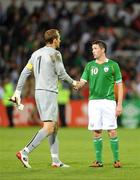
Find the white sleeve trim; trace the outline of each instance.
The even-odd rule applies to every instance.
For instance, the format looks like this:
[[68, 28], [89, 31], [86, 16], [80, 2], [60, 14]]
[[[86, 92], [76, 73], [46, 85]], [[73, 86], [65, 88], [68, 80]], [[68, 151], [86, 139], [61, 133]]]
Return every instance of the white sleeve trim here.
[[83, 79], [79, 79], [85, 82], [87, 82], [87, 80]]
[[119, 80], [115, 82], [117, 83], [117, 84], [122, 82], [122, 79]]

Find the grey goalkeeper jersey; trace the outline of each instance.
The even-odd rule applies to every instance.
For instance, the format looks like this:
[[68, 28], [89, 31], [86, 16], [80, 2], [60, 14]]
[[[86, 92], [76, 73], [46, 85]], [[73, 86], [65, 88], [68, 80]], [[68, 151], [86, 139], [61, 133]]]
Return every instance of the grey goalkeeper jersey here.
[[57, 88], [58, 83], [58, 79], [60, 79], [66, 81], [71, 84], [72, 84], [73, 80], [66, 72], [62, 61], [62, 57], [60, 52], [51, 47], [49, 47], [45, 46], [45, 47], [39, 49], [33, 53], [27, 64], [23, 70], [22, 71], [17, 84], [16, 90], [17, 90], [21, 91], [27, 78], [31, 73], [32, 71], [34, 72], [35, 80], [35, 89], [38, 90], [46, 90], [56, 92], [58, 92], [58, 86]]

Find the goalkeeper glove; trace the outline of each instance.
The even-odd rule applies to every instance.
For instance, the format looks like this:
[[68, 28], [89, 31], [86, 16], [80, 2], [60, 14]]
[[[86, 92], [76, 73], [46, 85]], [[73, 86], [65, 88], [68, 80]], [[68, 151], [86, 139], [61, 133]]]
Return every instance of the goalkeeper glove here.
[[21, 91], [17, 90], [16, 90], [11, 98], [11, 102], [12, 101], [18, 105], [22, 104], [21, 103], [21, 96], [20, 98], [21, 94]]

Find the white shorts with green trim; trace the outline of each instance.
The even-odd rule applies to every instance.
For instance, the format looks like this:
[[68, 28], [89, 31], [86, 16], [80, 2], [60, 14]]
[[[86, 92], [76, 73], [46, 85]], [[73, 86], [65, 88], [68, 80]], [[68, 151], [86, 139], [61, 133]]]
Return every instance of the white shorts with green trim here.
[[100, 100], [89, 100], [88, 107], [88, 114], [89, 120], [88, 129], [91, 130], [105, 130], [116, 129], [117, 127], [116, 107], [116, 102], [113, 100], [102, 99]]

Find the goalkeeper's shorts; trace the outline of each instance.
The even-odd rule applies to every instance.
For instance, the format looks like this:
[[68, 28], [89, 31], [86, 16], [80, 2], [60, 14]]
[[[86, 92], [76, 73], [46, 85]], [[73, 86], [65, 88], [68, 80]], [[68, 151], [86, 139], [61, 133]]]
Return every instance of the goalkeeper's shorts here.
[[54, 121], [56, 122], [58, 118], [58, 110], [57, 97], [57, 93], [49, 91], [43, 90], [36, 90], [35, 92], [35, 96], [37, 108], [40, 116], [41, 121]]

